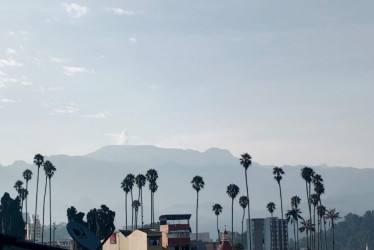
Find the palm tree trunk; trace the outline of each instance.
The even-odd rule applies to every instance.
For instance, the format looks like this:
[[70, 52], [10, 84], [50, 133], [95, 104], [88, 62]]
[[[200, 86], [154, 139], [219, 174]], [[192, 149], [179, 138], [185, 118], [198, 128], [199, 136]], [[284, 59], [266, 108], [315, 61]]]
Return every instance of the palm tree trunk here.
[[128, 223], [127, 218], [128, 220], [127, 213], [127, 206], [128, 208], [127, 203], [127, 197], [128, 193], [126, 191], [125, 205], [125, 216], [126, 230], [128, 230]]
[[144, 224], [143, 217], [143, 206], [142, 193], [142, 189], [140, 190], [141, 192], [141, 224], [142, 222], [141, 226], [143, 229]]
[[334, 230], [334, 222], [332, 219], [332, 227], [333, 239], [332, 237], [333, 243], [332, 241], [333, 245], [333, 250], [335, 249], [335, 243]]
[[296, 230], [295, 229], [296, 225], [294, 222], [294, 246], [295, 250], [297, 250], [296, 237]]
[[[313, 247], [315, 250], [316, 246], [316, 230], [314, 230], [313, 232], [312, 230], [313, 238]], [[316, 207], [315, 205], [313, 208], [313, 223], [315, 227], [315, 219], [316, 215], [315, 211]]]
[[298, 220], [296, 221], [297, 225], [296, 235], [297, 239], [297, 249], [300, 249], [299, 240], [298, 227], [299, 229], [298, 224]]
[[134, 230], [134, 209], [132, 205], [133, 203], [133, 197], [132, 188], [131, 190], [131, 199], [132, 203], [131, 201], [132, 215], [132, 230]]
[[220, 236], [218, 222], [218, 214], [217, 216], [217, 226], [218, 240], [220, 244]]
[[196, 246], [198, 242], [198, 190], [197, 193], [197, 198], [196, 213]]
[[231, 231], [232, 238], [231, 236], [232, 245], [234, 245], [234, 241], [233, 226], [233, 206], [234, 200], [232, 197], [232, 214], [231, 218], [232, 222], [232, 233]]
[[243, 209], [243, 216], [241, 224], [242, 224], [242, 238], [241, 236], [242, 240], [241, 238], [241, 243], [244, 247], [244, 239], [243, 235], [244, 237], [243, 229], [243, 225], [245, 214], [245, 209]]
[[282, 196], [281, 187], [280, 182], [278, 182], [280, 194], [281, 208], [281, 220], [282, 218], [281, 223], [281, 249], [285, 249], [284, 244], [284, 227], [283, 223], [284, 225], [283, 216], [283, 211]]
[[28, 218], [28, 208], [27, 203], [28, 205], [27, 201], [28, 193], [27, 195], [28, 189], [28, 181], [26, 181], [26, 195], [27, 193], [26, 198], [25, 204], [26, 208], [26, 217], [25, 215], [26, 219], [26, 240], [30, 239], [29, 238], [29, 233]]
[[48, 180], [46, 175], [45, 186], [44, 194], [43, 203], [43, 208], [42, 223], [42, 238], [41, 236], [42, 240], [42, 245], [44, 241], [44, 225], [45, 205], [46, 194], [47, 188], [47, 184]]
[[151, 228], [154, 228], [153, 223], [153, 193], [151, 190]]
[[[249, 225], [250, 225], [250, 219], [251, 221], [250, 212], [250, 202], [249, 195], [247, 175], [247, 169], [245, 169], [245, 176], [246, 184], [246, 188], [248, 203], [248, 208], [247, 206], [248, 214], [248, 221]], [[251, 237], [252, 237], [251, 234], [251, 226], [249, 226], [249, 229], [248, 228], [249, 234], [249, 250], [252, 250]]]
[[33, 225], [34, 223], [33, 230], [34, 230], [33, 241], [35, 244], [36, 238], [36, 224], [37, 210], [38, 194], [38, 190], [39, 176], [39, 172], [40, 166], [38, 166], [37, 179], [36, 197], [35, 208], [34, 221]]
[[50, 228], [49, 232], [50, 230], [49, 234], [50, 232], [49, 238], [50, 242], [50, 246], [52, 246], [52, 220], [51, 211], [52, 213], [51, 204], [51, 178], [49, 178], [49, 200], [50, 204], [49, 204], [50, 220], [50, 227], [49, 230]]

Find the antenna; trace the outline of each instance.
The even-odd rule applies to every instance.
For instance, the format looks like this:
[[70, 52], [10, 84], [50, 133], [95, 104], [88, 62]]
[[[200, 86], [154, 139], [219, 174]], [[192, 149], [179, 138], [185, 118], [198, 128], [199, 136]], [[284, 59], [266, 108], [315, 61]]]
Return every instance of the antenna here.
[[68, 232], [73, 239], [79, 244], [85, 248], [89, 250], [96, 250], [101, 249], [101, 248], [113, 233], [115, 229], [114, 223], [110, 223], [107, 227], [111, 227], [112, 229], [110, 233], [101, 243], [100, 241], [96, 236], [89, 228], [84, 225], [74, 221], [72, 221], [68, 223], [66, 227]]
[[66, 227], [68, 232], [72, 238], [82, 246], [90, 250], [95, 250], [99, 248], [101, 244], [100, 240], [96, 237], [96, 236], [89, 228], [84, 225], [81, 224], [74, 221], [72, 221], [68, 223]]

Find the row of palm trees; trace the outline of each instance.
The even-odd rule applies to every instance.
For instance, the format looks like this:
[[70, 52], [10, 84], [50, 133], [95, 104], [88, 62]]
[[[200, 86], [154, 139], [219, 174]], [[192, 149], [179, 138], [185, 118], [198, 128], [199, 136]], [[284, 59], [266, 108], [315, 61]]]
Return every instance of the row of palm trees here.
[[[126, 229], [128, 229], [128, 219], [127, 214], [128, 214], [127, 210], [128, 206], [127, 201], [128, 193], [130, 193], [131, 197], [132, 216], [131, 221], [131, 230], [137, 229], [138, 215], [139, 206], [141, 209], [141, 227], [143, 228], [144, 224], [143, 209], [143, 188], [146, 184], [147, 180], [149, 184], [149, 188], [151, 192], [151, 226], [153, 229], [155, 224], [154, 213], [154, 193], [157, 191], [158, 187], [157, 183], [158, 175], [157, 171], [154, 169], [149, 169], [145, 175], [139, 173], [136, 177], [130, 173], [126, 175], [126, 176], [121, 183], [121, 189], [125, 192], [126, 196], [125, 201], [125, 209]], [[133, 187], [136, 185], [138, 188], [138, 199], [134, 199], [133, 194]]]
[[[284, 232], [284, 228], [288, 228], [283, 222], [291, 222], [294, 227], [294, 249], [300, 249], [298, 232], [306, 232], [307, 244], [307, 249], [327, 249], [326, 224], [326, 220], [330, 220], [333, 233], [332, 248], [335, 249], [334, 228], [334, 221], [340, 218], [340, 214], [333, 209], [327, 210], [322, 204], [321, 196], [325, 191], [322, 177], [311, 168], [305, 166], [301, 171], [301, 177], [305, 180], [306, 184], [307, 203], [309, 212], [309, 219], [305, 220], [301, 215], [299, 207], [301, 200], [298, 196], [291, 197], [291, 209], [284, 214], [283, 209], [282, 187], [281, 182], [285, 173], [283, 169], [279, 167], [274, 167], [273, 170], [274, 179], [278, 184], [281, 209], [281, 239], [285, 238]], [[249, 197], [247, 171], [251, 163], [251, 156], [247, 153], [241, 154], [240, 163], [245, 168], [245, 176], [247, 196], [240, 197], [239, 204], [243, 209], [242, 228], [242, 245], [244, 241], [243, 236], [243, 224], [245, 216], [245, 209], [248, 208], [248, 219], [250, 222], [250, 201]], [[196, 239], [198, 242], [198, 214], [199, 192], [205, 185], [203, 178], [200, 176], [195, 176], [191, 182], [193, 188], [196, 192]], [[233, 227], [233, 214], [234, 200], [239, 193], [239, 187], [234, 184], [230, 184], [227, 188], [226, 192], [232, 200], [231, 205], [231, 220], [232, 242], [234, 242]], [[217, 229], [218, 237], [220, 240], [220, 234], [218, 224], [218, 217], [222, 211], [222, 206], [217, 203], [213, 205], [212, 209], [217, 218]], [[274, 202], [269, 202], [266, 206], [272, 217], [276, 207]], [[249, 249], [252, 249], [251, 238], [251, 227], [249, 227]], [[322, 221], [324, 228], [324, 237], [325, 247], [322, 246]], [[286, 242], [282, 240], [280, 245], [280, 249], [286, 249]], [[312, 183], [314, 188], [314, 192], [312, 195]], [[317, 230], [315, 229], [316, 221], [317, 216]], [[299, 221], [301, 221], [301, 226], [299, 229]], [[286, 219], [283, 218], [285, 214]]]
[[[45, 220], [44, 222], [45, 214], [45, 206], [47, 190], [47, 184], [49, 187], [49, 210], [50, 214], [49, 218], [50, 222], [50, 231], [49, 240], [50, 244], [52, 243], [51, 238], [52, 240], [52, 214], [51, 191], [51, 179], [56, 171], [56, 167], [49, 161], [44, 161], [44, 157], [40, 154], [36, 154], [34, 157], [34, 164], [38, 167], [37, 176], [36, 193], [34, 221], [33, 240], [35, 243], [36, 239], [36, 223], [38, 199], [39, 179], [39, 170], [42, 165], [45, 172], [45, 184], [43, 202], [43, 211], [41, 236], [42, 244], [44, 241], [44, 230]], [[23, 173], [23, 177], [26, 183], [25, 188], [22, 187], [24, 183], [20, 180], [17, 180], [14, 186], [21, 200], [21, 212], [23, 212], [23, 204], [25, 200], [26, 209], [25, 224], [28, 225], [28, 208], [27, 204], [29, 191], [28, 190], [28, 184], [32, 177], [33, 173], [30, 169], [26, 169]]]
[[[305, 167], [301, 171], [301, 177], [305, 180], [306, 186], [306, 197], [309, 214], [309, 219], [305, 219], [301, 216], [301, 212], [299, 206], [301, 199], [300, 197], [296, 196], [291, 197], [291, 209], [285, 214], [286, 218], [286, 222], [290, 222], [293, 224], [294, 232], [294, 249], [300, 249], [299, 242], [298, 232], [306, 232], [306, 237], [307, 249], [327, 249], [326, 224], [326, 219], [331, 220], [330, 225], [331, 223], [333, 233], [332, 248], [335, 249], [334, 228], [334, 221], [340, 218], [339, 212], [337, 212], [333, 209], [327, 210], [322, 204], [321, 196], [325, 191], [322, 176], [314, 172], [313, 168]], [[281, 185], [282, 175], [285, 174], [282, 168], [274, 167], [273, 171], [274, 177], [278, 184], [280, 196], [282, 223], [284, 222], [283, 213], [283, 207]], [[266, 206], [272, 217], [275, 210], [275, 202], [269, 202]], [[324, 240], [325, 244], [323, 247], [322, 230], [322, 221], [324, 228]], [[299, 229], [299, 220], [301, 220], [301, 226]], [[317, 216], [317, 231], [316, 228], [316, 214]], [[313, 185], [314, 193], [312, 193], [312, 183]], [[286, 248], [283, 244], [281, 248]], [[313, 206], [313, 212], [311, 211]]]

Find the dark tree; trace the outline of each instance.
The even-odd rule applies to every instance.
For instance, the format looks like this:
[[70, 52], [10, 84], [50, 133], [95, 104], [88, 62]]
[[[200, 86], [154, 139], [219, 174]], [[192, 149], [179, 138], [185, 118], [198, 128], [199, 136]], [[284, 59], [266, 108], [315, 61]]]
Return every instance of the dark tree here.
[[25, 228], [25, 224], [22, 217], [20, 202], [20, 197], [16, 197], [14, 200], [10, 197], [9, 193], [5, 193], [1, 199], [0, 208], [0, 233], [16, 237], [20, 239], [24, 239], [26, 232]]
[[112, 229], [111, 227], [112, 227], [114, 220], [115, 214], [116, 213], [111, 210], [105, 205], [101, 205], [100, 209], [91, 209], [87, 214], [87, 225], [89, 229], [95, 233], [97, 237], [101, 240], [105, 239], [108, 236]]
[[154, 195], [158, 188], [158, 186], [156, 182], [158, 178], [158, 174], [156, 170], [154, 169], [149, 169], [146, 174], [146, 178], [149, 184], [149, 188], [151, 192], [151, 228], [155, 228], [154, 215]]

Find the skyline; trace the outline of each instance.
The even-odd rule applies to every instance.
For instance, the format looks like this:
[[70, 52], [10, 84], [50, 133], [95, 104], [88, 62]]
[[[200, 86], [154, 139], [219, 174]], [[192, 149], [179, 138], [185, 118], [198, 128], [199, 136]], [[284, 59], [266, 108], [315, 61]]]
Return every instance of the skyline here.
[[15, 159], [31, 162], [35, 154], [50, 155], [62, 154], [75, 155], [87, 154], [107, 145], [154, 145], [159, 147], [191, 149], [204, 151], [212, 147], [228, 149], [235, 157], [247, 151], [256, 163], [274, 165], [322, 165], [373, 168], [374, 156], [370, 153], [374, 147], [374, 87], [373, 80], [374, 50], [374, 19], [370, 11], [374, 6], [369, 0], [355, 3], [348, 1], [284, 2], [238, 1], [174, 2], [169, 0], [157, 1], [102, 2], [92, 1], [56, 2], [35, 1], [23, 4], [1, 1], [0, 82], [0, 165], [10, 165]]

